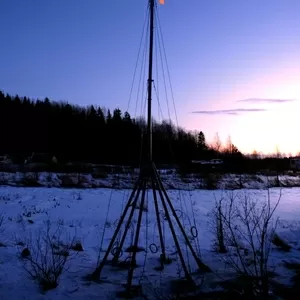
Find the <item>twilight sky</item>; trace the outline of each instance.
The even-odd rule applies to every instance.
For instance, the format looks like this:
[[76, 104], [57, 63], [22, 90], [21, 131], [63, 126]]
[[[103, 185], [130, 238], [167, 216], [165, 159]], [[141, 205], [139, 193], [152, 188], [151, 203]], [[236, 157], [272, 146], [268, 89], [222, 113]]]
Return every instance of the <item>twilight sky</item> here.
[[[299, 126], [300, 98], [300, 0], [165, 0], [165, 5], [158, 5], [158, 11], [168, 63], [179, 125], [190, 130], [203, 130], [210, 142], [217, 131], [224, 142], [229, 134], [240, 150], [246, 152], [258, 151], [273, 152], [277, 145], [282, 152], [300, 152]], [[7, 93], [43, 99], [48, 96], [51, 100], [62, 100], [81, 105], [93, 104], [113, 109], [118, 107], [124, 112], [127, 107], [148, 0], [88, 0], [0, 0], [0, 35], [1, 39], [0, 56], [0, 89]], [[154, 81], [160, 92], [160, 101], [164, 118], [169, 117], [163, 94], [163, 86], [154, 75]], [[134, 94], [128, 111], [135, 117], [135, 100]], [[155, 118], [160, 119], [155, 98], [153, 107]], [[169, 95], [171, 117], [174, 118], [174, 109]]]

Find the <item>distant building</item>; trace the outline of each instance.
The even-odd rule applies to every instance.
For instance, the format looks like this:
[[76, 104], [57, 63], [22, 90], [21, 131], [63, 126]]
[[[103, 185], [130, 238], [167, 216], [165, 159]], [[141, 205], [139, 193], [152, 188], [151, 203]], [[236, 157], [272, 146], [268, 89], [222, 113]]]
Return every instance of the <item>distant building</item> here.
[[291, 158], [290, 161], [290, 168], [293, 170], [300, 170], [300, 158]]
[[203, 160], [195, 161], [197, 160], [192, 160], [192, 164], [196, 164], [209, 165], [219, 165], [224, 163], [223, 160], [219, 159], [214, 159], [210, 160]]
[[217, 170], [221, 170], [223, 168], [224, 162], [222, 159], [212, 159], [210, 160], [192, 160], [191, 163], [193, 167], [193, 169], [201, 171]]

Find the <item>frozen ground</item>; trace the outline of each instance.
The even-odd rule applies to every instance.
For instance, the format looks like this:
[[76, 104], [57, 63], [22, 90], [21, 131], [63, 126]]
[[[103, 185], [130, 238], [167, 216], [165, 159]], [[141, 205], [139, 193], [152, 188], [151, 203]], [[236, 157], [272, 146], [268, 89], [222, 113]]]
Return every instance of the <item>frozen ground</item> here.
[[[183, 175], [178, 174], [174, 168], [169, 170], [160, 170], [161, 177], [167, 189], [231, 189], [238, 189], [242, 188], [251, 189], [257, 189], [273, 187], [300, 187], [300, 176], [292, 173], [289, 175], [269, 176], [258, 174], [217, 174], [211, 174], [204, 176], [195, 174]], [[0, 185], [21, 186], [63, 187], [98, 188], [106, 187], [111, 188], [117, 187], [126, 189], [133, 188], [134, 183], [138, 174], [138, 170], [135, 170], [130, 173], [113, 174], [111, 173], [89, 174], [67, 173], [33, 172], [28, 172], [24, 173], [18, 172], [14, 173], [4, 172], [0, 172]]]
[[[106, 249], [129, 194], [131, 190], [91, 189], [72, 189], [50, 188], [41, 187], [37, 188], [0, 186], [0, 211], [4, 219], [0, 232], [0, 241], [4, 247], [0, 247], [0, 299], [18, 300], [23, 299], [54, 299], [58, 300], [73, 299], [115, 299], [117, 291], [125, 290], [122, 284], [126, 282], [127, 271], [110, 266], [105, 266], [101, 274], [102, 282], [96, 283], [84, 280], [84, 276], [90, 274], [95, 268], [104, 228], [105, 232], [102, 249]], [[75, 236], [82, 243], [84, 251], [80, 252], [70, 261], [69, 270], [61, 275], [59, 287], [42, 294], [36, 282], [31, 279], [23, 267], [24, 262], [20, 257], [20, 252], [23, 248], [20, 244], [28, 244], [45, 225], [46, 220], [50, 220], [53, 227], [60, 225], [69, 237]], [[137, 258], [138, 267], [134, 273], [134, 283], [141, 283], [152, 296], [162, 287], [166, 287], [169, 282], [183, 275], [175, 249], [174, 243], [168, 230], [166, 220], [163, 225], [167, 256], [175, 260], [162, 271], [155, 270], [159, 265], [159, 252], [153, 254], [149, 249], [149, 244], [159, 245], [157, 225], [152, 204], [152, 196], [149, 192], [146, 198], [149, 202], [148, 209], [143, 216], [139, 246], [144, 247], [146, 251], [138, 253]], [[212, 251], [212, 234], [209, 228], [209, 214], [213, 207], [215, 197], [219, 198], [225, 195], [225, 191], [217, 190], [213, 191], [203, 190], [183, 191], [169, 190], [168, 192], [188, 234], [191, 238], [190, 230], [195, 220], [198, 230], [198, 237], [190, 240], [198, 253], [199, 251], [204, 262], [214, 271], [222, 274], [227, 272], [220, 262], [218, 255]], [[299, 225], [300, 209], [300, 188], [284, 188], [282, 192], [282, 198], [276, 213], [281, 219], [277, 232], [281, 233], [293, 248], [290, 252], [284, 253], [272, 248], [270, 263], [274, 266], [281, 282], [288, 283], [292, 273], [283, 267], [283, 260], [300, 260], [300, 229]], [[267, 197], [266, 190], [252, 190], [238, 190], [237, 193], [244, 193], [263, 202]], [[280, 190], [275, 188], [271, 192], [271, 202], [275, 203], [279, 196]], [[185, 256], [187, 255], [185, 243], [178, 233], [179, 240]], [[195, 272], [197, 267], [190, 255], [189, 262], [191, 270]], [[202, 279], [202, 274], [194, 273], [195, 281]], [[125, 260], [128, 253], [124, 252], [120, 259]], [[129, 230], [129, 238], [133, 233], [133, 226]], [[126, 240], [125, 247], [131, 244], [131, 240]]]

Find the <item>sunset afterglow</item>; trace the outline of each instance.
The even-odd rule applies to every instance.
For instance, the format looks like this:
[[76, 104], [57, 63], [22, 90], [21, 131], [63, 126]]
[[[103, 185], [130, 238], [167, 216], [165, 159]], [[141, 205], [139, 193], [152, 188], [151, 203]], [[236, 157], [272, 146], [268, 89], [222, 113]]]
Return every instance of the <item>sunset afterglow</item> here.
[[[300, 43], [298, 31], [300, 27], [300, 2], [296, 0], [236, 1], [209, 1], [189, 0], [187, 5], [184, 1], [170, 0], [161, 5], [157, 5], [171, 79], [179, 126], [189, 130], [204, 131], [209, 143], [217, 132], [225, 143], [228, 134], [240, 150], [246, 152], [259, 151], [274, 152], [276, 147], [287, 154], [300, 152], [300, 144], [297, 140], [297, 122], [300, 109]], [[0, 49], [0, 64], [3, 71], [0, 75], [1, 90], [8, 93], [43, 99], [47, 97], [57, 101], [64, 100], [74, 104], [85, 105], [93, 104], [112, 109], [119, 107], [123, 112], [127, 109], [134, 68], [148, 1], [137, 0], [116, 2], [112, 1], [93, 1], [89, 2], [75, 1], [70, 6], [67, 2], [55, 0], [36, 4], [13, 0], [0, 3], [0, 9], [3, 15], [0, 21], [0, 33], [6, 45]], [[155, 98], [152, 106], [155, 119], [169, 118], [169, 112], [163, 94], [162, 77], [157, 78], [154, 71], [154, 82], [160, 91], [160, 101], [163, 115], [161, 117]], [[176, 123], [175, 114], [169, 93], [170, 117]], [[129, 105], [129, 112], [135, 117], [135, 100]]]
[[[201, 113], [201, 118], [205, 125], [204, 128], [210, 133], [209, 138], [212, 139], [215, 132], [219, 132], [224, 142], [229, 134], [236, 145], [244, 152], [261, 151], [265, 153], [273, 153], [277, 146], [282, 152], [295, 154], [300, 151], [300, 144], [296, 138], [298, 130], [300, 105], [300, 72], [300, 68], [283, 70], [278, 74], [265, 75], [251, 82], [236, 87], [236, 89], [225, 94], [223, 100], [219, 102], [216, 100], [215, 105], [210, 107], [209, 111]], [[244, 108], [246, 112], [241, 112], [236, 115], [212, 114], [213, 110], [231, 110]], [[198, 120], [197, 114], [188, 121], [188, 127], [193, 127]], [[261, 109], [266, 111], [251, 112], [250, 109]], [[214, 132], [210, 129], [214, 128]]]

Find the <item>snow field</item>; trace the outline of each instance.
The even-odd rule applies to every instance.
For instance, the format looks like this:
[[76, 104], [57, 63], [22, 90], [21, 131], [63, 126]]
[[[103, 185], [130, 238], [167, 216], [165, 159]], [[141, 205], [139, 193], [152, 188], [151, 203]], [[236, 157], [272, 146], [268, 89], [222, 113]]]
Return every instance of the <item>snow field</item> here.
[[[91, 189], [31, 188], [1, 186], [0, 191], [0, 212], [4, 219], [0, 232], [0, 242], [5, 247], [0, 247], [0, 299], [55, 299], [60, 300], [71, 299], [115, 299], [115, 292], [124, 290], [122, 284], [126, 283], [127, 275], [127, 270], [106, 265], [101, 274], [102, 284], [87, 281], [82, 278], [94, 271], [101, 243], [102, 235], [104, 228], [105, 232], [102, 246], [101, 259], [103, 256], [131, 190]], [[78, 252], [70, 262], [69, 270], [63, 273], [57, 288], [41, 294], [38, 284], [29, 277], [23, 266], [25, 262], [19, 257], [23, 246], [18, 245], [21, 241], [26, 245], [30, 240], [37, 236], [40, 231], [45, 228], [45, 223], [49, 220], [54, 228], [59, 224], [67, 238], [75, 238], [82, 243], [84, 251]], [[212, 251], [214, 237], [210, 229], [210, 214], [213, 208], [215, 200], [226, 196], [228, 191], [217, 190], [213, 191], [203, 190], [183, 191], [169, 190], [168, 193], [196, 252], [200, 254], [201, 259], [215, 272], [226, 273], [226, 268], [220, 259], [218, 254]], [[154, 212], [152, 192], [150, 190], [146, 196], [147, 208], [143, 215], [139, 246], [147, 250], [137, 253], [137, 266], [134, 273], [134, 284], [140, 283], [149, 286], [148, 290], [164, 287], [172, 280], [184, 275], [181, 267], [173, 240], [163, 213], [160, 214], [163, 228], [167, 255], [172, 261], [162, 272], [155, 269], [160, 266], [159, 259], [160, 252], [151, 253], [149, 246], [154, 243], [159, 249], [159, 239], [156, 218]], [[272, 248], [270, 262], [279, 275], [281, 281], [288, 283], [292, 273], [281, 265], [285, 259], [300, 261], [300, 231], [299, 227], [300, 205], [300, 188], [287, 188], [281, 190], [282, 195], [280, 203], [275, 213], [275, 217], [280, 217], [277, 231], [293, 248], [288, 254]], [[197, 266], [186, 246], [177, 226], [175, 226], [177, 235], [185, 258], [196, 282], [202, 281], [203, 274], [197, 273]], [[236, 190], [232, 193], [245, 194], [262, 202], [267, 200], [267, 190]], [[140, 210], [136, 210], [133, 223], [129, 231], [124, 245], [124, 249], [132, 244], [137, 215]], [[270, 190], [271, 205], [275, 203], [280, 195], [280, 189], [275, 188]], [[191, 229], [195, 222], [197, 229], [197, 237], [193, 237]], [[128, 253], [124, 252], [120, 260], [125, 260]]]

